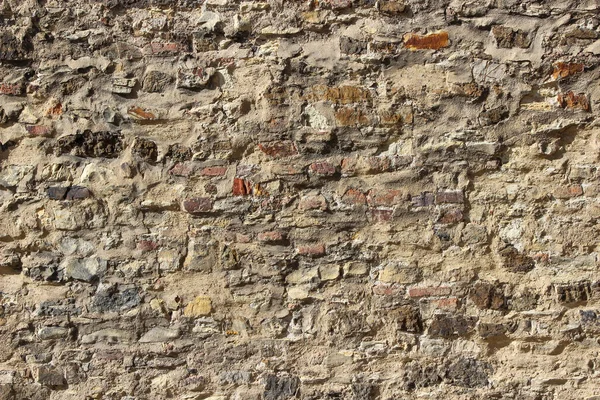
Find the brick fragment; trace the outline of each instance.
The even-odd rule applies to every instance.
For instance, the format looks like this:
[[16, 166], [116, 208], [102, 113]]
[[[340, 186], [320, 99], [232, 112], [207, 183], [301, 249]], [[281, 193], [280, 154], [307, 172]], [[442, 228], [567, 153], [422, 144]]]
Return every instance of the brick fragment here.
[[404, 191], [397, 189], [371, 189], [367, 195], [367, 202], [370, 206], [374, 207], [381, 206], [390, 206], [397, 205], [401, 203], [406, 199], [407, 195]]
[[570, 184], [572, 185], [561, 186], [555, 189], [553, 193], [553, 196], [558, 199], [568, 199], [584, 195], [583, 194], [583, 187], [579, 184]]
[[336, 170], [336, 166], [329, 162], [313, 162], [309, 167], [309, 173], [314, 175], [326, 177], [335, 175], [337, 171]]
[[580, 93], [576, 94], [571, 91], [566, 92], [568, 93], [559, 93], [557, 96], [557, 100], [559, 104], [562, 108], [573, 110], [582, 110], [587, 112], [591, 112], [590, 103], [588, 97], [585, 93]]
[[464, 193], [460, 190], [443, 190], [437, 192], [435, 200], [436, 204], [459, 204], [464, 203]]
[[293, 142], [289, 141], [278, 141], [274, 142], [262, 143], [258, 145], [259, 149], [264, 153], [274, 158], [278, 158], [287, 157], [298, 154], [297, 148]]
[[411, 50], [426, 49], [437, 50], [441, 48], [448, 47], [450, 43], [449, 40], [449, 36], [447, 32], [441, 31], [442, 32], [433, 33], [425, 35], [421, 35], [410, 33], [404, 35], [404, 46]]
[[287, 238], [285, 232], [281, 231], [268, 231], [266, 232], [262, 232], [258, 234], [257, 238], [259, 242], [266, 243], [278, 243], [283, 241]]
[[584, 63], [575, 63], [557, 62], [553, 64], [553, 68], [552, 77], [555, 81], [584, 71]]
[[208, 212], [212, 210], [213, 203], [211, 198], [205, 197], [200, 197], [196, 198], [191, 198], [183, 201], [183, 209], [189, 213], [194, 214]]
[[344, 194], [341, 199], [343, 203], [353, 205], [367, 205], [367, 196], [361, 191], [357, 189], [349, 188]]
[[225, 166], [214, 166], [212, 167], [207, 167], [203, 168], [200, 172], [200, 175], [205, 176], [213, 177], [222, 176], [226, 175], [228, 168]]
[[408, 293], [409, 297], [413, 298], [430, 297], [437, 297], [450, 295], [452, 290], [451, 287], [443, 286], [439, 286], [435, 287], [413, 287], [408, 289]]
[[326, 248], [324, 244], [311, 244], [313, 245], [309, 245], [299, 246], [297, 249], [298, 254], [307, 256], [316, 257], [324, 256], [326, 253]]

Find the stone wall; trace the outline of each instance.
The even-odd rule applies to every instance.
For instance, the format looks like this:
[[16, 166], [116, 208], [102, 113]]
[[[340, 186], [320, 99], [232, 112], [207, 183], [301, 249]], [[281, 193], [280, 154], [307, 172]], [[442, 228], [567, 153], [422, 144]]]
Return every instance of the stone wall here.
[[594, 0], [287, 0], [253, 1], [219, 0], [1, 0], [0, 17], [0, 398], [9, 400], [74, 399], [132, 400], [155, 399], [265, 400], [378, 399], [600, 399], [600, 279], [598, 253], [600, 205], [600, 131], [596, 117], [600, 94], [600, 1]]

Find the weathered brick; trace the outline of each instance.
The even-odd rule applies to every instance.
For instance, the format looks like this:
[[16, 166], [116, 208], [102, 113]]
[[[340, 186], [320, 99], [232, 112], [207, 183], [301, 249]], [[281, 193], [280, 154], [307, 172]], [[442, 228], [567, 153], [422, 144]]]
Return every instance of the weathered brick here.
[[324, 256], [326, 253], [326, 248], [324, 244], [310, 244], [312, 245], [307, 245], [299, 246], [297, 249], [298, 254], [307, 256], [316, 257]]
[[0, 94], [7, 95], [16, 96], [20, 96], [24, 94], [25, 94], [25, 85], [21, 82], [17, 82], [19, 83], [0, 83]]
[[259, 149], [264, 153], [274, 158], [279, 158], [292, 156], [298, 154], [298, 151], [294, 143], [290, 141], [279, 141], [275, 142], [262, 143], [258, 145]]
[[360, 126], [367, 125], [371, 123], [369, 116], [362, 110], [348, 107], [338, 109], [335, 113], [335, 116], [338, 126], [346, 127], [347, 126]]
[[206, 167], [204, 168], [200, 171], [200, 175], [205, 176], [213, 177], [222, 176], [226, 175], [228, 168], [225, 166], [214, 166], [212, 167]]
[[344, 194], [341, 199], [344, 203], [352, 205], [367, 205], [367, 196], [361, 191], [357, 189], [349, 188]]
[[332, 176], [336, 174], [337, 170], [335, 165], [329, 162], [324, 161], [322, 162], [316, 162], [312, 163], [309, 167], [309, 173], [319, 176], [327, 177]]
[[464, 216], [462, 210], [454, 208], [446, 210], [444, 210], [441, 215], [438, 221], [439, 223], [446, 224], [452, 224], [457, 223], [463, 220]]
[[565, 186], [561, 186], [555, 189], [553, 193], [553, 196], [558, 199], [569, 199], [574, 197], [583, 196], [583, 187], [579, 184], [572, 184]]
[[437, 50], [441, 48], [448, 47], [450, 44], [449, 37], [448, 33], [444, 31], [433, 33], [425, 35], [420, 35], [412, 33], [407, 33], [404, 37], [404, 46], [410, 50], [425, 49]]
[[286, 240], [286, 233], [282, 231], [268, 231], [266, 232], [262, 232], [258, 234], [257, 238], [259, 242], [266, 243], [279, 243]]
[[555, 81], [573, 75], [577, 74], [584, 71], [584, 63], [575, 63], [557, 62], [553, 64], [553, 68], [552, 77]]
[[30, 135], [32, 136], [47, 137], [52, 136], [53, 131], [51, 127], [43, 125], [26, 125], [25, 128]]
[[191, 198], [183, 201], [183, 209], [189, 213], [194, 214], [207, 212], [211, 211], [213, 206], [213, 202], [211, 198], [205, 197], [200, 197], [196, 198]]
[[557, 96], [557, 100], [560, 106], [560, 107], [572, 110], [582, 110], [587, 112], [591, 111], [590, 103], [588, 97], [585, 93], [580, 93], [576, 94], [571, 91], [566, 92], [568, 93], [559, 93]]
[[408, 293], [409, 297], [417, 298], [426, 297], [435, 297], [446, 296], [451, 294], [452, 288], [445, 286], [437, 286], [433, 287], [412, 287], [408, 289]]
[[162, 57], [170, 57], [179, 55], [180, 53], [188, 51], [189, 47], [181, 43], [173, 42], [152, 42], [144, 48], [144, 53], [147, 55]]
[[302, 211], [314, 210], [327, 211], [328, 207], [326, 199], [321, 195], [315, 195], [311, 196], [306, 196], [299, 200], [298, 209]]
[[460, 190], [443, 190], [437, 192], [435, 199], [436, 204], [460, 204], [464, 203], [464, 193]]
[[399, 204], [407, 200], [407, 193], [402, 190], [398, 189], [370, 189], [367, 195], [367, 203], [371, 206], [375, 207], [380, 206], [391, 206]]

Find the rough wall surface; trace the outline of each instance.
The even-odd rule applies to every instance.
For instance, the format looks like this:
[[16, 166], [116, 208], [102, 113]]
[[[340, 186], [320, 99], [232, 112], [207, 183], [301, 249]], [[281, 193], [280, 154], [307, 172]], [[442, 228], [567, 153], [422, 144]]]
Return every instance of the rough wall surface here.
[[456, 0], [336, 0], [243, 2], [231, 0], [140, 0], [70, 1], [2, 0], [0, 6], [0, 399], [209, 399], [213, 400], [354, 399], [600, 399], [600, 281], [598, 251], [600, 204], [600, 130], [595, 117], [600, 99], [600, 1]]

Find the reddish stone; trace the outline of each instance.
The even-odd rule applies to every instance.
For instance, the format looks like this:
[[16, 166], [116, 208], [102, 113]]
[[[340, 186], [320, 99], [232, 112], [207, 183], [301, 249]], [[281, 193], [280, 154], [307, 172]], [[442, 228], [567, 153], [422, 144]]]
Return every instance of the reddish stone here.
[[444, 286], [440, 286], [438, 287], [413, 287], [408, 290], [408, 295], [412, 298], [431, 297], [435, 297], [446, 296], [451, 294], [451, 288]]
[[372, 290], [374, 294], [384, 296], [395, 296], [400, 294], [404, 291], [404, 287], [394, 283], [388, 283], [378, 282], [373, 286]]
[[366, 205], [367, 203], [367, 197], [362, 191], [355, 189], [352, 188], [347, 190], [345, 194], [342, 197], [342, 202], [343, 202], [347, 204], [358, 205]]
[[324, 244], [315, 244], [311, 245], [301, 246], [297, 249], [299, 255], [303, 255], [315, 257], [322, 256], [326, 254], [326, 248]]
[[201, 197], [199, 198], [194, 198], [188, 199], [183, 202], [183, 207], [185, 211], [192, 214], [208, 212], [212, 210], [212, 199], [207, 197]]
[[579, 184], [573, 184], [566, 186], [562, 186], [558, 188], [554, 191], [554, 197], [558, 199], [567, 199], [575, 197], [582, 196], [583, 194], [583, 187]]
[[19, 96], [24, 94], [24, 85], [21, 83], [15, 83], [11, 84], [7, 83], [3, 83], [1, 84], [0, 85], [0, 94], [16, 96]]
[[145, 47], [145, 52], [150, 55], [161, 56], [176, 56], [181, 52], [187, 50], [185, 46], [179, 43], [172, 42], [160, 43], [154, 42]]
[[209, 176], [213, 177], [218, 176], [224, 176], [226, 173], [228, 168], [225, 166], [216, 166], [212, 167], [206, 167], [201, 170], [200, 174], [203, 176]]
[[446, 298], [436, 299], [431, 299], [427, 302], [434, 308], [440, 310], [449, 311], [453, 311], [457, 310], [459, 305], [459, 301], [457, 297], [450, 297]]
[[574, 110], [582, 110], [588, 112], [591, 110], [589, 100], [587, 95], [583, 93], [576, 94], [571, 91], [568, 92], [563, 94], [563, 93], [558, 94], [557, 98], [559, 105], [563, 108]]
[[25, 128], [30, 135], [44, 137], [51, 136], [52, 132], [52, 130], [50, 127], [42, 125], [26, 125]]
[[326, 162], [314, 162], [316, 163], [312, 163], [309, 167], [309, 172], [316, 175], [321, 176], [331, 176], [335, 174], [336, 172], [336, 168], [332, 163]]
[[445, 224], [449, 224], [456, 223], [462, 221], [464, 216], [462, 211], [458, 209], [449, 209], [451, 210], [446, 210], [442, 216], [440, 217], [439, 222]]
[[298, 208], [303, 211], [312, 210], [319, 210], [324, 211], [328, 208], [326, 199], [321, 195], [314, 196], [307, 196], [302, 198], [299, 202]]
[[425, 35], [421, 35], [410, 33], [404, 35], [404, 46], [410, 50], [423, 49], [429, 49], [436, 50], [445, 47], [449, 47], [449, 36], [447, 32], [443, 31], [442, 32]]
[[443, 191], [437, 191], [435, 200], [436, 204], [443, 204], [450, 203], [459, 204], [464, 203], [464, 193], [460, 190], [447, 190]]
[[276, 243], [285, 240], [286, 236], [285, 232], [279, 231], [268, 231], [266, 232], [262, 232], [258, 234], [258, 241], [265, 243]]
[[370, 206], [391, 206], [399, 204], [404, 200], [404, 194], [401, 190], [395, 189], [373, 189], [368, 192], [367, 201]]
[[393, 212], [392, 210], [380, 209], [371, 209], [370, 212], [372, 217], [374, 221], [379, 222], [386, 222], [391, 221], [393, 216]]
[[556, 80], [570, 76], [584, 71], [584, 64], [580, 63], [574, 63], [556, 62], [553, 66], [553, 71], [552, 76], [554, 80]]
[[63, 111], [61, 103], [57, 103], [57, 104], [51, 107], [46, 111], [46, 115], [49, 116], [57, 116], [61, 115]]
[[186, 164], [182, 163], [177, 163], [169, 170], [169, 174], [177, 176], [189, 177], [193, 171], [193, 168]]
[[294, 143], [290, 141], [280, 141], [276, 142], [263, 143], [259, 144], [259, 149], [266, 154], [272, 157], [276, 158], [292, 156], [297, 154], [298, 152]]
[[138, 250], [147, 251], [152, 251], [158, 248], [158, 243], [153, 241], [147, 240], [142, 240], [137, 243], [137, 248]]

